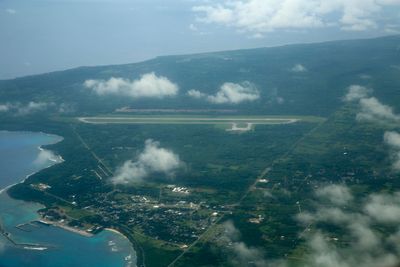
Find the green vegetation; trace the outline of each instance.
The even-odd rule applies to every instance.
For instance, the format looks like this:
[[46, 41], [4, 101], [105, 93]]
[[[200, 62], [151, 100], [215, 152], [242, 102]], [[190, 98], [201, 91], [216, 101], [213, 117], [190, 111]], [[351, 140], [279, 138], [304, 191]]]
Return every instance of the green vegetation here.
[[[341, 42], [188, 56], [164, 57], [137, 64], [78, 69], [0, 82], [0, 99], [7, 101], [47, 101], [71, 104], [75, 109], [68, 114], [53, 111], [33, 113], [25, 116], [0, 112], [1, 129], [42, 131], [65, 137], [62, 142], [46, 147], [61, 155], [66, 161], [33, 175], [23, 183], [11, 188], [8, 193], [15, 198], [39, 202], [45, 205], [44, 214], [56, 216], [62, 215], [87, 227], [94, 226], [115, 228], [125, 234], [138, 252], [140, 266], [232, 266], [229, 257], [232, 253], [225, 241], [223, 223], [231, 220], [241, 233], [241, 241], [251, 248], [262, 248], [264, 258], [269, 260], [286, 258], [295, 266], [303, 261], [308, 251], [300, 234], [306, 230], [296, 222], [295, 216], [305, 210], [313, 210], [315, 203], [314, 189], [326, 184], [343, 183], [350, 187], [357, 198], [374, 192], [399, 190], [400, 186], [399, 174], [391, 170], [390, 156], [381, 139], [386, 130], [400, 130], [399, 125], [382, 123], [378, 124], [355, 121], [359, 106], [341, 101], [347, 87], [353, 83], [375, 88], [375, 96], [398, 110], [400, 101], [400, 82], [398, 70], [390, 66], [397, 64], [399, 36], [373, 40]], [[235, 109], [234, 114], [224, 115], [211, 109], [216, 107], [208, 102], [189, 98], [183, 93], [175, 98], [152, 100], [143, 100], [96, 96], [83, 88], [82, 83], [88, 78], [107, 79], [111, 70], [117, 76], [131, 78], [150, 70], [166, 76], [177, 82], [182, 90], [195, 88], [211, 94], [225, 81], [240, 82], [247, 80], [255, 83], [260, 90], [261, 99], [253, 103], [220, 106], [225, 109]], [[141, 182], [128, 185], [114, 185], [111, 180], [117, 170], [125, 161], [137, 159], [148, 139], [157, 140], [161, 146], [176, 153], [184, 164], [172, 174], [152, 173]], [[192, 114], [156, 113], [156, 108], [209, 110]], [[124, 106], [154, 110], [145, 115], [113, 112]], [[289, 73], [290, 66], [299, 62], [307, 66], [308, 72], [299, 74]], [[234, 122], [242, 129], [251, 123], [257, 124], [248, 131], [226, 131]], [[38, 187], [40, 183], [52, 186], [46, 189]], [[227, 62], [220, 60], [221, 56], [232, 58]], [[275, 100], [278, 96], [284, 99], [284, 103]], [[84, 117], [88, 124], [76, 119]]]

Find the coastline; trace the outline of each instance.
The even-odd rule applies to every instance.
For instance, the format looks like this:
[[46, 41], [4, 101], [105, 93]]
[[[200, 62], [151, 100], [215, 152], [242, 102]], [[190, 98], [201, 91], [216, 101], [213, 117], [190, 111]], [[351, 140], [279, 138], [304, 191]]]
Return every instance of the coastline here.
[[[52, 151], [48, 149], [43, 148], [43, 145], [39, 146], [38, 145], [38, 150], [42, 152], [47, 151], [51, 152], [52, 153], [56, 156], [56, 159], [52, 158], [48, 158], [48, 160], [54, 162], [54, 164], [52, 164], [40, 170], [40, 171], [44, 169], [48, 168], [56, 164], [57, 164], [61, 163], [65, 161], [61, 155], [54, 154], [53, 151]], [[60, 143], [62, 141], [61, 139]], [[55, 144], [57, 143], [52, 143]], [[50, 143], [49, 145], [51, 145]]]
[[[25, 176], [25, 178], [18, 182], [8, 185], [4, 188], [0, 188], [0, 194], [4, 193], [5, 192], [12, 187], [18, 184], [24, 183], [28, 178], [40, 172], [41, 171], [51, 167], [56, 164], [57, 164], [61, 163], [65, 161], [62, 157], [61, 155], [54, 154], [60, 161], [55, 160], [57, 159], [48, 159], [54, 163], [44, 167]], [[48, 144], [38, 146], [37, 149], [40, 151], [48, 151], [53, 152], [53, 151], [43, 148], [43, 146], [52, 145], [56, 144], [64, 140], [64, 137], [58, 135], [45, 133], [40, 131], [41, 132], [23, 131], [15, 131], [17, 132], [26, 134], [33, 133], [39, 133], [44, 135], [49, 136], [59, 137], [61, 139], [54, 142], [52, 142]], [[4, 132], [9, 133], [14, 132], [12, 131], [4, 130], [0, 130], [0, 132]]]
[[[0, 188], [0, 194], [7, 191], [9, 189], [14, 186], [18, 184], [24, 183], [28, 178], [40, 172], [41, 171], [51, 167], [57, 164], [61, 163], [65, 161], [61, 155], [55, 154], [54, 155], [60, 160], [54, 159], [49, 159], [49, 161], [53, 162], [53, 163], [46, 166], [25, 176], [26, 177], [22, 180], [18, 182], [9, 185], [3, 188]], [[15, 131], [17, 132], [26, 134], [33, 133], [39, 133], [47, 136], [58, 137], [59, 139], [58, 141], [52, 142], [48, 144], [38, 146], [37, 149], [40, 151], [49, 151], [53, 153], [53, 151], [43, 148], [43, 146], [53, 145], [63, 141], [64, 137], [58, 135], [45, 133], [40, 131], [41, 132], [23, 131]], [[4, 130], [0, 130], [0, 132], [4, 132], [9, 133], [14, 132], [12, 131]]]
[[29, 178], [31, 176], [37, 173], [39, 171], [35, 171], [37, 172], [34, 172], [30, 174], [26, 175], [26, 177], [21, 181], [7, 186], [1, 189], [0, 188], [0, 193], [1, 195], [4, 191], [5, 192], [12, 187], [18, 184], [25, 182], [25, 180]]
[[142, 248], [138, 242], [134, 237], [132, 233], [129, 232], [124, 230], [124, 228], [121, 228], [117, 226], [114, 226], [114, 228], [110, 228], [110, 227], [104, 229], [110, 231], [117, 233], [115, 232], [117, 232], [123, 236], [128, 239], [132, 246], [135, 252], [136, 256], [136, 267], [144, 267], [146, 266], [145, 261], [145, 256], [143, 248]]
[[[65, 162], [62, 156], [58, 154], [54, 154], [57, 158], [47, 159], [52, 162], [44, 167], [25, 176], [25, 178], [19, 181], [0, 189], [0, 195], [4, 193], [8, 194], [10, 198], [17, 200], [7, 193], [9, 189], [16, 185], [24, 183], [27, 179], [36, 174], [40, 172], [57, 164]], [[52, 226], [62, 228], [63, 230], [71, 232], [88, 238], [92, 237], [96, 235], [88, 232], [84, 230], [74, 228], [57, 222], [49, 221], [40, 217], [36, 209], [35, 213], [37, 214], [36, 221], [48, 224]], [[39, 151], [49, 151], [53, 153], [53, 150], [43, 148], [43, 146], [53, 145], [58, 143], [64, 140], [64, 137], [58, 135], [41, 132], [23, 131], [16, 131], [14, 132], [27, 133], [38, 133], [43, 134], [47, 136], [54, 136], [59, 137], [59, 140], [46, 144], [38, 146], [37, 148]], [[103, 229], [119, 235], [122, 236], [128, 240], [136, 255], [136, 266], [139, 266], [138, 263], [140, 259], [138, 254], [136, 250], [137, 246], [135, 239], [132, 241], [128, 236], [117, 230], [112, 228], [107, 228]], [[33, 203], [45, 207], [43, 204], [33, 201], [29, 201], [21, 200], [27, 203]], [[0, 132], [6, 132], [10, 133], [15, 131], [0, 130]]]
[[[44, 167], [39, 170], [26, 175], [24, 179], [20, 181], [9, 185], [5, 187], [0, 189], [0, 194], [1, 194], [8, 191], [7, 190], [14, 186], [25, 182], [27, 179], [43, 170], [44, 170], [53, 166], [57, 164], [61, 163], [65, 161], [60, 155], [55, 155], [61, 160], [59, 161], [52, 159], [48, 159], [53, 162], [55, 163], [51, 164], [47, 165], [49, 166]], [[44, 149], [40, 146], [37, 148], [41, 151], [45, 151], [47, 149]], [[40, 204], [40, 203], [33, 202], [33, 203]], [[50, 151], [52, 150], [48, 150], [46, 151]]]
[[109, 231], [122, 236], [126, 238], [127, 238], [124, 234], [117, 230], [112, 228], [104, 228], [105, 231]]
[[61, 223], [48, 220], [42, 218], [37, 221], [41, 223], [42, 223], [56, 227], [58, 227], [73, 233], [81, 235], [87, 237], [93, 237], [94, 235], [84, 230], [72, 227], [66, 225]]

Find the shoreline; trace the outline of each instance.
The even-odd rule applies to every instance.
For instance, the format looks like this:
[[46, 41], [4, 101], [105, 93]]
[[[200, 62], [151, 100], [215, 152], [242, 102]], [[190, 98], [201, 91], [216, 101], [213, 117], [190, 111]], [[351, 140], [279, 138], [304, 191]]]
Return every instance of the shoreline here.
[[54, 154], [52, 150], [46, 149], [42, 147], [44, 146], [48, 146], [46, 145], [40, 145], [42, 146], [38, 146], [38, 150], [42, 152], [48, 151], [52, 153], [53, 153], [56, 158], [49, 158], [47, 159], [55, 164], [52, 164], [40, 170], [40, 171], [50, 167], [57, 164], [62, 163], [65, 161], [61, 155]]
[[[44, 167], [25, 176], [25, 178], [17, 182], [0, 189], [0, 194], [7, 193], [9, 197], [17, 201], [22, 201], [27, 203], [31, 203], [39, 205], [45, 207], [42, 203], [32, 201], [28, 201], [16, 199], [9, 195], [7, 191], [14, 186], [25, 182], [29, 178], [34, 175], [40, 172], [57, 164], [63, 163], [65, 161], [61, 155], [55, 154], [59, 161], [53, 159], [49, 159], [52, 163]], [[66, 231], [68, 231], [74, 234], [78, 234], [88, 238], [95, 236], [97, 234], [92, 234], [85, 231], [64, 225], [56, 222], [48, 221], [40, 216], [36, 210], [35, 212], [37, 216], [36, 221], [41, 221], [55, 227], [58, 227]], [[29, 134], [30, 133], [38, 133], [43, 134], [47, 136], [56, 136], [60, 139], [48, 144], [41, 145], [36, 148], [40, 151], [38, 152], [47, 150], [53, 153], [53, 151], [48, 149], [43, 148], [43, 146], [53, 145], [58, 143], [64, 140], [64, 137], [54, 134], [50, 134], [42, 132], [22, 131], [15, 131], [16, 132], [25, 133]], [[138, 266], [139, 259], [138, 254], [136, 250], [136, 245], [128, 236], [117, 230], [112, 228], [104, 228], [104, 230], [120, 235], [127, 239], [131, 246], [134, 252], [136, 257], [136, 261], [135, 265]], [[10, 133], [14, 131], [1, 130], [0, 132], [6, 132]]]
[[42, 218], [36, 221], [46, 224], [51, 226], [58, 227], [70, 232], [81, 235], [82, 236], [89, 237], [89, 238], [94, 236], [94, 234], [92, 234], [84, 230], [77, 228], [71, 227], [67, 225], [57, 222], [52, 221]]
[[104, 228], [105, 231], [113, 232], [114, 233], [122, 236], [128, 239], [124, 234], [117, 230], [113, 228]]
[[[59, 163], [57, 160], [50, 159], [48, 160], [53, 162], [53, 163], [46, 166], [25, 176], [25, 178], [19, 181], [9, 185], [3, 188], [0, 188], [0, 194], [4, 193], [5, 192], [12, 187], [18, 184], [24, 183], [28, 178], [40, 172], [41, 171], [51, 167], [57, 164], [61, 163], [65, 161], [62, 157], [61, 155], [58, 155], [54, 154], [60, 159]], [[40, 151], [49, 151], [53, 152], [53, 151], [43, 148], [43, 146], [52, 145], [56, 144], [64, 140], [65, 139], [61, 136], [53, 134], [50, 134], [42, 132], [22, 131], [16, 131], [15, 132], [27, 134], [31, 133], [39, 133], [48, 136], [56, 136], [60, 138], [60, 140], [46, 144], [38, 146], [37, 149]], [[14, 131], [2, 130], [0, 130], [0, 132], [10, 133], [14, 132]], [[31, 203], [35, 203], [37, 202], [33, 202]], [[36, 203], [39, 204], [41, 203]]]
[[[20, 181], [9, 185], [1, 189], [0, 190], [0, 194], [1, 194], [8, 191], [7, 190], [16, 185], [24, 183], [27, 179], [43, 170], [44, 170], [53, 166], [57, 164], [63, 163], [65, 161], [61, 156], [57, 155], [58, 158], [59, 156], [60, 161], [50, 159], [48, 160], [53, 162], [53, 163], [46, 166], [37, 171], [35, 171], [27, 175], [26, 175], [24, 179]], [[41, 146], [40, 146], [37, 148], [41, 151], [47, 150], [45, 149], [41, 148]], [[40, 204], [41, 203], [33, 202], [32, 203]], [[48, 150], [48, 151], [52, 151], [50, 150]], [[29, 201], [24, 201], [27, 202]]]

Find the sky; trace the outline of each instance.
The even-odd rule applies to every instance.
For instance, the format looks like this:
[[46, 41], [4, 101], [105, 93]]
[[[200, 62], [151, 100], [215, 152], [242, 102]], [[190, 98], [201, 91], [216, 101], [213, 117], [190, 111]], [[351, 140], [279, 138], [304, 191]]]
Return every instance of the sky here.
[[84, 66], [134, 63], [159, 56], [275, 46], [296, 43], [306, 43], [345, 39], [368, 38], [387, 35], [400, 34], [400, 0], [129, 0], [0, 0], [0, 79], [5, 79]]

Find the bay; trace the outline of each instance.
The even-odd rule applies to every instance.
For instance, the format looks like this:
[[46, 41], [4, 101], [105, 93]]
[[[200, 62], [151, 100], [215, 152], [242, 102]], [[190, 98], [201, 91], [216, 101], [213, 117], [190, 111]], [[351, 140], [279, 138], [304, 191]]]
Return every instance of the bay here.
[[[0, 267], [77, 267], [81, 266], [90, 267], [112, 267], [135, 266], [136, 254], [127, 238], [117, 233], [109, 231], [104, 231], [92, 237], [87, 237], [67, 231], [57, 227], [38, 224], [29, 225], [22, 231], [14, 226], [39, 219], [36, 211], [43, 207], [38, 204], [21, 201], [10, 198], [4, 190], [0, 195], [0, 221], [5, 229], [17, 243], [25, 243], [38, 244], [51, 247], [46, 250], [30, 250], [15, 246], [0, 234]], [[61, 158], [48, 151], [38, 149], [42, 145], [52, 144], [61, 141], [62, 137], [41, 133], [0, 131], [0, 189], [21, 181], [28, 175], [61, 161]]]

